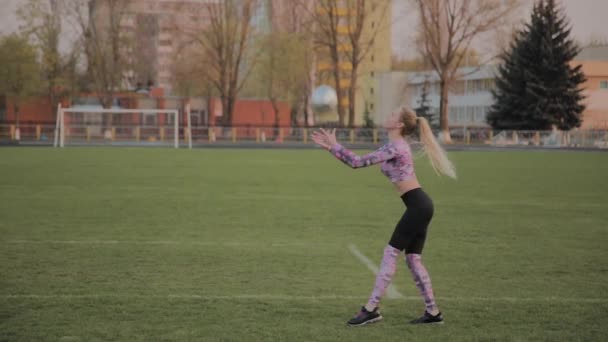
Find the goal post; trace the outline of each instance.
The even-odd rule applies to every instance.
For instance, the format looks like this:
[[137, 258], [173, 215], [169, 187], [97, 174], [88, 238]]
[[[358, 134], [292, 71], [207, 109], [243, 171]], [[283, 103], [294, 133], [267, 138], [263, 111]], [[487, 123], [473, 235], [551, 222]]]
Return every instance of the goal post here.
[[[57, 116], [54, 143], [54, 147], [63, 147], [71, 145], [101, 145], [124, 146], [172, 146], [179, 149], [180, 141], [180, 111], [176, 109], [105, 109], [81, 107], [63, 108], [59, 106]], [[187, 141], [187, 146], [191, 148], [190, 120], [184, 120], [183, 136]]]
[[192, 138], [191, 119], [191, 110], [190, 103], [188, 103], [185, 108], [187, 124], [186, 126], [185, 135], [187, 138], [188, 149], [192, 149]]

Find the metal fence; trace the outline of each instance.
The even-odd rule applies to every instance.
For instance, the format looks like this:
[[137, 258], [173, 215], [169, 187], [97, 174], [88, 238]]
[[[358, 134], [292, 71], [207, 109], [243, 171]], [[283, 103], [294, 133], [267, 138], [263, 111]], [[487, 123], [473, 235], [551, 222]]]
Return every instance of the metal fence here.
[[561, 131], [555, 130], [553, 131], [501, 131], [491, 139], [491, 144], [497, 146], [535, 146], [549, 148], [571, 147], [598, 148], [608, 148], [608, 130], [581, 130]]
[[[535, 131], [495, 131], [485, 128], [457, 128], [450, 131], [453, 143], [458, 145], [521, 146], [529, 146], [553, 148], [565, 147], [608, 148], [608, 130]], [[65, 145], [98, 145], [102, 144], [117, 145], [165, 145], [170, 146], [173, 142], [174, 126], [139, 126], [129, 125], [106, 127], [91, 125], [70, 125], [65, 132]], [[218, 143], [231, 143], [266, 144], [275, 143], [312, 144], [310, 134], [317, 128], [291, 127], [272, 127], [240, 126], [226, 127], [192, 126], [191, 131], [193, 145], [197, 146]], [[17, 142], [25, 144], [53, 145], [55, 126], [47, 124], [20, 124], [18, 138], [16, 125], [11, 124], [0, 124], [0, 142]], [[387, 140], [386, 132], [382, 129], [372, 128], [338, 128], [335, 133], [339, 141], [348, 144], [367, 145], [371, 146], [381, 144]], [[186, 127], [181, 126], [178, 131], [180, 144], [185, 146], [189, 132]]]

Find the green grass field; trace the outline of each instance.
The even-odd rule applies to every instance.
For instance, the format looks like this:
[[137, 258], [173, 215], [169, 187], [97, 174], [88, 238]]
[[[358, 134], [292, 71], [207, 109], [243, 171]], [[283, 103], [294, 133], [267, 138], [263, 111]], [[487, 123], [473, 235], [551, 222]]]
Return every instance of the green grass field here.
[[377, 167], [352, 171], [321, 150], [191, 150], [107, 148], [2, 148], [0, 152], [0, 341], [110, 341], [606, 341], [608, 333], [608, 153], [560, 152], [451, 152], [459, 173], [458, 182], [434, 176], [425, 159], [416, 160], [419, 178], [437, 206], [424, 256], [446, 324], [442, 326], [410, 326], [406, 322], [422, 313], [424, 306], [402, 260], [393, 284], [403, 297], [383, 300], [383, 322], [361, 328], [348, 328], [344, 324], [368, 298], [375, 275], [348, 250], [351, 243], [376, 265], [404, 206]]

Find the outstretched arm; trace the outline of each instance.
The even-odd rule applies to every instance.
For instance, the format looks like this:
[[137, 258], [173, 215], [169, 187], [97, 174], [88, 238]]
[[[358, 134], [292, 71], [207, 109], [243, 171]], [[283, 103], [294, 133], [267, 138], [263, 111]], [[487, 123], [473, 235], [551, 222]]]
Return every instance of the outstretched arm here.
[[368, 166], [384, 162], [395, 157], [396, 151], [395, 147], [390, 143], [385, 145], [373, 152], [362, 156], [359, 156], [336, 142], [330, 149], [330, 153], [347, 165], [354, 169]]
[[334, 156], [346, 164], [353, 168], [359, 168], [380, 163], [395, 157], [396, 151], [395, 146], [389, 143], [383, 146], [379, 149], [369, 154], [363, 156], [359, 156], [339, 144], [335, 136], [335, 130], [327, 131], [320, 129], [320, 131], [313, 132], [312, 139], [319, 145], [330, 151]]

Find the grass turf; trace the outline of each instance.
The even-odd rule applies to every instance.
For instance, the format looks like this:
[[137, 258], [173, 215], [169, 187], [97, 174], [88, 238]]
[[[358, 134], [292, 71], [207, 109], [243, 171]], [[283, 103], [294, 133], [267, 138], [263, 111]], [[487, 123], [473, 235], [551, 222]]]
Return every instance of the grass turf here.
[[379, 263], [383, 249], [404, 207], [377, 167], [353, 171], [320, 150], [191, 150], [108, 148], [70, 148], [63, 150], [40, 148], [2, 148], [0, 156], [0, 340], [124, 341], [179, 340], [231, 341], [257, 340], [328, 341], [361, 339], [435, 341], [601, 341], [608, 332], [608, 154], [597, 153], [553, 152], [451, 152], [459, 174], [458, 182], [434, 176], [425, 159], [417, 158], [417, 173], [437, 207], [423, 256], [447, 324], [437, 327], [411, 327], [405, 323], [423, 312], [423, 304], [402, 261], [393, 284], [405, 298], [383, 300], [383, 322], [362, 328], [346, 328], [345, 323], [368, 298], [375, 276], [347, 249], [351, 243], [375, 263]]

